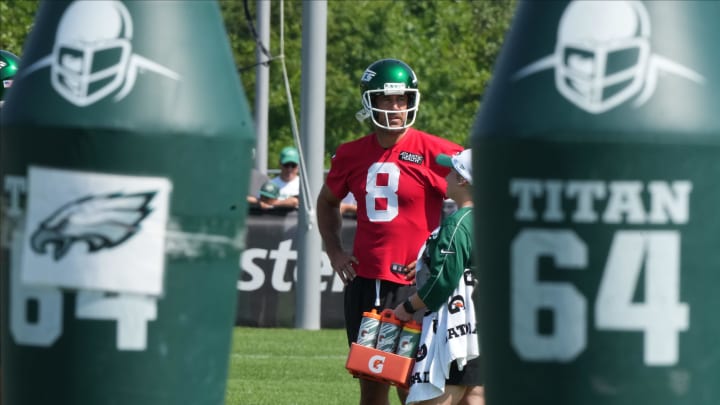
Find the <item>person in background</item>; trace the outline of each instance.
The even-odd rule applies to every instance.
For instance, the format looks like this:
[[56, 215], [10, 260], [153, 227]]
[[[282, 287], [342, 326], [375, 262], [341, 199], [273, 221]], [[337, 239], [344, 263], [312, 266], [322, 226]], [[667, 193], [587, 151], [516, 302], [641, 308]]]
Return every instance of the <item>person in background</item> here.
[[343, 217], [348, 217], [355, 218], [357, 214], [357, 201], [351, 191], [341, 200], [340, 207], [340, 212]]
[[[413, 293], [414, 269], [418, 251], [430, 232], [439, 225], [446, 188], [445, 179], [449, 169], [436, 163], [435, 159], [440, 153], [450, 154], [461, 151], [462, 147], [450, 141], [413, 128], [420, 102], [417, 77], [409, 65], [397, 59], [383, 59], [370, 64], [361, 77], [360, 90], [363, 109], [355, 117], [362, 121], [369, 118], [372, 122], [373, 132], [358, 139], [340, 145], [331, 161], [331, 166], [317, 200], [318, 227], [333, 269], [345, 284], [344, 297], [345, 319], [348, 345], [356, 341], [363, 312], [373, 309], [393, 308]], [[350, 191], [357, 197], [357, 226], [352, 253], [342, 248], [340, 203]], [[388, 404], [390, 385], [360, 378], [360, 404]], [[399, 399], [404, 402], [407, 390], [398, 389]]]
[[270, 180], [279, 188], [279, 199], [284, 200], [292, 198], [297, 202], [300, 194], [299, 161], [299, 155], [298, 151], [295, 147], [289, 146], [282, 149], [280, 153], [279, 161], [281, 169], [280, 175]]
[[[477, 306], [476, 297], [472, 294], [477, 276], [473, 260], [472, 151], [468, 149], [455, 156], [439, 155], [436, 162], [453, 169], [447, 176], [447, 195], [457, 203], [458, 209], [443, 220], [442, 225], [431, 234], [420, 254], [416, 272], [417, 291], [394, 309], [395, 316], [402, 321], [409, 321], [417, 311], [433, 311], [423, 318], [423, 331], [419, 342], [427, 344], [427, 356], [416, 364], [414, 372], [428, 372], [430, 382], [417, 381], [411, 386], [408, 401], [420, 399], [420, 404], [427, 405], [453, 404], [480, 405], [484, 404], [483, 382], [479, 354], [479, 341], [477, 333], [460, 336], [456, 336], [445, 331], [460, 325], [473, 325], [470, 329], [477, 331], [475, 313]], [[444, 364], [433, 360], [444, 357], [448, 362]], [[454, 305], [460, 296], [465, 305]], [[432, 367], [441, 367], [442, 373], [432, 371]], [[434, 324], [437, 329], [437, 337], [433, 329]], [[437, 393], [441, 396], [428, 399]], [[440, 376], [434, 382], [432, 376]], [[455, 308], [451, 316], [450, 307]]]
[[[295, 147], [289, 146], [282, 149], [279, 156], [280, 174], [269, 181], [278, 188], [279, 192], [276, 200], [271, 207], [299, 208], [299, 192], [300, 188], [299, 167], [299, 155], [298, 151]], [[262, 209], [263, 206], [260, 200], [260, 194], [256, 195], [250, 195], [247, 199], [250, 204], [259, 204]]]

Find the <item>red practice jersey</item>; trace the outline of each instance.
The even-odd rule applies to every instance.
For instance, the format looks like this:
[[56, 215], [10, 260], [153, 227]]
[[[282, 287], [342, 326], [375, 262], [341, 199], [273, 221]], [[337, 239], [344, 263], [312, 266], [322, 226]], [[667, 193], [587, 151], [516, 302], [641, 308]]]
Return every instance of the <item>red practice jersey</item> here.
[[386, 280], [402, 284], [409, 284], [401, 274], [393, 273], [390, 269], [405, 266], [417, 259], [418, 251], [430, 233], [439, 225], [446, 188], [445, 177], [450, 170], [435, 163], [436, 156], [441, 153], [452, 155], [462, 150], [461, 146], [442, 138], [410, 128], [397, 144], [387, 149], [381, 148], [374, 133], [341, 145], [332, 160], [331, 168], [326, 179], [326, 185], [338, 198], [342, 198], [349, 192], [353, 193], [357, 201], [357, 228], [355, 236], [353, 253], [360, 263], [354, 266], [357, 274], [366, 278]]

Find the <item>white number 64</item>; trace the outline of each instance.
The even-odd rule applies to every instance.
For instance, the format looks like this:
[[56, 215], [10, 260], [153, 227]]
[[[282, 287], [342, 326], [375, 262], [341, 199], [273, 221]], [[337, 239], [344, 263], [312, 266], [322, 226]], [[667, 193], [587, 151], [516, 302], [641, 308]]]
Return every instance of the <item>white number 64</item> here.
[[[644, 360], [647, 365], [656, 366], [676, 364], [678, 360], [679, 332], [689, 329], [689, 309], [687, 304], [679, 302], [680, 250], [680, 237], [677, 231], [618, 231], [613, 239], [595, 305], [595, 323], [599, 330], [644, 331]], [[570, 362], [587, 347], [587, 300], [578, 289], [568, 283], [538, 281], [538, 259], [543, 256], [552, 258], [556, 267], [562, 270], [584, 270], [587, 266], [587, 245], [571, 230], [529, 229], [521, 231], [513, 241], [511, 249], [512, 294], [511, 324], [512, 344], [519, 356], [527, 361], [547, 361]], [[554, 327], [551, 334], [542, 335], [537, 332], [537, 318], [539, 309], [550, 309], [554, 315]], [[645, 271], [645, 302], [633, 302], [633, 295], [644, 265]]]

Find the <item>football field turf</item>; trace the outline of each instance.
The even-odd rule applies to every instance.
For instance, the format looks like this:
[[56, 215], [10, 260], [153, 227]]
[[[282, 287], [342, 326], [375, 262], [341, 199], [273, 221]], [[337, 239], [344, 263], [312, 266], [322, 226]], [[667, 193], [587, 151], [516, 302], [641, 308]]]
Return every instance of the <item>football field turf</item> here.
[[[344, 367], [348, 352], [344, 329], [327, 329], [312, 331], [293, 329], [236, 327], [234, 331], [226, 398], [226, 405], [292, 405], [357, 404], [359, 400], [359, 387], [357, 382]], [[391, 393], [391, 405], [400, 405], [393, 387]]]

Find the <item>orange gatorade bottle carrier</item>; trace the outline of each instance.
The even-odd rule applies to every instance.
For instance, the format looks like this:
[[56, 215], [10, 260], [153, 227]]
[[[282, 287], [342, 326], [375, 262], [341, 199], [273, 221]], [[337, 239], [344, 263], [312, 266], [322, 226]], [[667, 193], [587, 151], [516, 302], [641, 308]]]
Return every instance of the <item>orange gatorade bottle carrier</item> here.
[[[414, 356], [408, 357], [394, 353], [403, 331], [403, 322], [395, 317], [392, 309], [386, 309], [379, 314], [375, 311], [365, 312], [356, 343], [352, 343], [346, 364], [346, 368], [349, 372], [357, 377], [408, 388], [408, 378], [414, 366]], [[370, 324], [376, 325], [377, 347], [370, 346], [367, 341], [371, 339], [372, 331], [368, 330], [363, 336], [363, 326], [366, 321]], [[408, 330], [416, 330], [417, 323], [412, 322]], [[419, 331], [416, 339], [419, 340]]]

